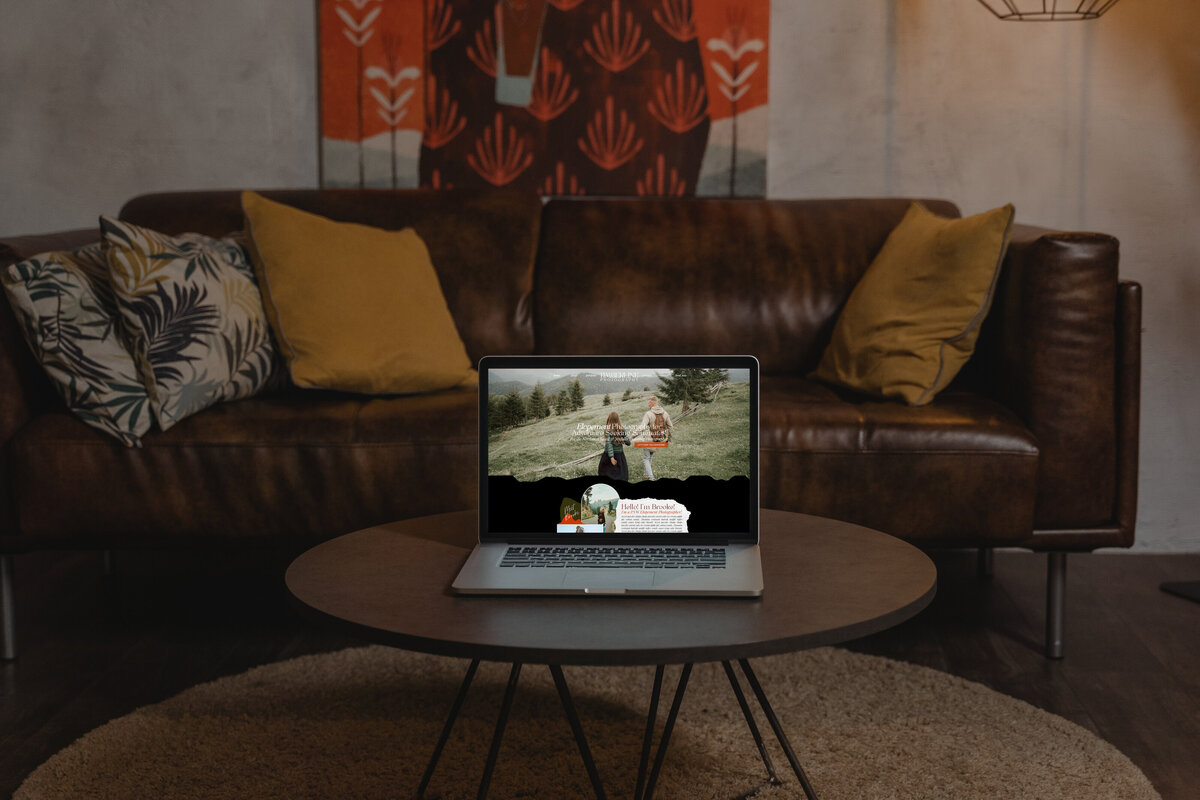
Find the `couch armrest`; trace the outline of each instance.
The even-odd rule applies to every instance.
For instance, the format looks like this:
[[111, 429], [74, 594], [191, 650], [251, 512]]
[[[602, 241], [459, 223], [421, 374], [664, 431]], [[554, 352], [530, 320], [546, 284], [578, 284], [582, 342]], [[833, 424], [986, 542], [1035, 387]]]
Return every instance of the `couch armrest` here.
[[[1114, 525], [1118, 508], [1118, 456], [1125, 453], [1119, 438], [1130, 399], [1118, 380], [1124, 370], [1121, 344], [1129, 344], [1119, 312], [1118, 240], [1103, 234], [1057, 232], [1029, 226], [1016, 226], [998, 285], [994, 305], [981, 336], [979, 369], [990, 393], [1014, 410], [1033, 432], [1041, 449], [1034, 528], [1047, 531], [1092, 529]], [[1136, 386], [1132, 400], [1136, 414]]]
[[[26, 344], [6, 297], [0, 300], [0, 447], [4, 446], [14, 434], [33, 416], [37, 409], [57, 401], [57, 397], [52, 386]], [[49, 234], [0, 238], [0, 270], [41, 252], [76, 248], [98, 240], [98, 230], [82, 229]], [[7, 486], [6, 482], [0, 494], [0, 533], [11, 527], [8, 509]]]
[[1115, 517], [1122, 546], [1132, 546], [1137, 516], [1140, 437], [1141, 334], [1142, 330], [1142, 286], [1134, 281], [1120, 281], [1118, 298], [1118, 412], [1117, 491]]

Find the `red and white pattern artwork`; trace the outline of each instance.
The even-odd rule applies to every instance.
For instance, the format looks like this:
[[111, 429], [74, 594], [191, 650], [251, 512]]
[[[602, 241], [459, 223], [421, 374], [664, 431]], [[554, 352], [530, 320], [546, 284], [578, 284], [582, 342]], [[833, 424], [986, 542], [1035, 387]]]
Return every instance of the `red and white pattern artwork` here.
[[328, 187], [508, 187], [549, 195], [764, 196], [766, 189], [767, 99], [769, 0], [320, 0], [321, 184]]

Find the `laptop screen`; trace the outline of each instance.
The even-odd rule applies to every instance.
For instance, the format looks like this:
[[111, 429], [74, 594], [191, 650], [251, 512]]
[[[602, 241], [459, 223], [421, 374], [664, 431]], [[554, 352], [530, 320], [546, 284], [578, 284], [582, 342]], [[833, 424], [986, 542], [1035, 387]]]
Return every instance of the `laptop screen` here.
[[695, 357], [485, 357], [480, 363], [480, 540], [560, 541], [570, 537], [600, 540], [758, 541], [758, 362], [749, 356]]

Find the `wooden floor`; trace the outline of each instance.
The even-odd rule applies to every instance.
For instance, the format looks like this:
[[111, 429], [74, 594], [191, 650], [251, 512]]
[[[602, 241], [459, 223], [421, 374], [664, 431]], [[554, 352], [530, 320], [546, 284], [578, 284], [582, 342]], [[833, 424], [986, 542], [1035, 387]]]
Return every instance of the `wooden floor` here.
[[[1068, 567], [1067, 656], [1060, 662], [1047, 661], [1040, 653], [1043, 620], [1045, 556], [998, 551], [992, 581], [977, 580], [973, 552], [938, 553], [939, 593], [931, 607], [907, 624], [850, 645], [851, 649], [934, 667], [986, 685], [1074, 721], [1111, 742], [1143, 770], [1166, 800], [1200, 798], [1200, 605], [1160, 592], [1161, 581], [1200, 580], [1200, 555], [1072, 555]], [[257, 552], [219, 563], [195, 554], [117, 554], [117, 580], [107, 582], [99, 553], [22, 555], [15, 560], [21, 658], [0, 668], [0, 797], [8, 797], [37, 765], [87, 731], [136, 707], [162, 700], [192, 685], [280, 659], [358, 644], [310, 627], [289, 612], [281, 577], [287, 556]]]

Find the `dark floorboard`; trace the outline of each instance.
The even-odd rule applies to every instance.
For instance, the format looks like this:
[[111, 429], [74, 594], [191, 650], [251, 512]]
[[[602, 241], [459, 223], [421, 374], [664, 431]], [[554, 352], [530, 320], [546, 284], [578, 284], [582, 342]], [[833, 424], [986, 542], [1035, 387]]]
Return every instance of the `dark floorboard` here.
[[[1200, 580], [1200, 555], [1103, 554], [1069, 557], [1066, 659], [1050, 662], [1041, 655], [1046, 557], [1022, 552], [996, 552], [994, 579], [977, 579], [973, 552], [934, 553], [939, 569], [939, 592], [931, 607], [908, 623], [848, 645], [851, 649], [928, 666], [980, 683], [1076, 722], [1112, 743], [1143, 770], [1166, 800], [1200, 798], [1200, 605], [1159, 591], [1162, 581]], [[0, 797], [10, 796], [34, 767], [84, 733], [139, 706], [159, 701], [193, 685], [277, 660], [359, 644], [303, 623], [288, 609], [282, 579], [288, 556], [258, 551], [220, 559], [193, 553], [121, 553], [115, 580], [105, 579], [102, 559], [97, 553], [41, 553], [16, 557], [17, 605], [21, 658], [0, 668]]]

